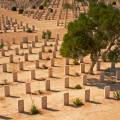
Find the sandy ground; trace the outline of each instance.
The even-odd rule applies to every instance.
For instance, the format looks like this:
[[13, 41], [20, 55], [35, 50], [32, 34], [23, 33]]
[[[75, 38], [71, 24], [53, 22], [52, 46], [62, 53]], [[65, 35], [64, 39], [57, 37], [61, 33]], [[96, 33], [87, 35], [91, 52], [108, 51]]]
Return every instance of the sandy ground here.
[[[83, 89], [79, 90], [71, 89], [78, 84], [82, 85], [81, 79], [82, 75], [78, 76], [75, 76], [75, 72], [79, 73], [79, 65], [74, 66], [71, 59], [70, 62], [70, 88], [65, 90], [64, 85], [64, 59], [60, 55], [58, 50], [57, 53], [57, 57], [55, 60], [55, 67], [53, 67], [53, 78], [47, 78], [47, 70], [39, 69], [36, 70], [36, 76], [39, 80], [30, 80], [30, 70], [35, 69], [35, 63], [34, 61], [38, 59], [38, 53], [40, 50], [41, 42], [35, 44], [39, 48], [33, 48], [34, 54], [29, 54], [29, 58], [31, 61], [24, 63], [25, 71], [19, 71], [18, 66], [18, 60], [20, 57], [22, 62], [24, 60], [23, 56], [15, 56], [14, 59], [15, 63], [9, 63], [9, 57], [0, 57], [0, 81], [2, 84], [2, 80], [7, 79], [10, 84], [11, 93], [11, 97], [4, 97], [3, 85], [0, 85], [0, 120], [7, 120], [11, 119], [16, 120], [69, 120], [106, 120], [120, 120], [120, 102], [112, 99], [104, 99], [104, 90], [103, 90], [105, 85], [111, 85], [112, 90], [120, 88], [120, 84], [118, 83], [114, 84], [102, 83], [99, 82], [99, 75], [100, 71], [95, 70], [95, 75], [88, 75], [88, 79], [94, 83], [88, 86], [83, 87]], [[36, 25], [37, 29], [36, 33], [31, 33], [33, 34], [21, 32], [0, 34], [0, 39], [5, 39], [3, 40], [11, 42], [12, 38], [16, 38], [16, 42], [20, 42], [23, 36], [28, 36], [29, 40], [30, 41], [34, 40], [34, 35], [39, 35], [39, 41], [42, 41], [41, 36], [41, 31], [49, 29], [53, 32], [52, 35], [53, 38], [56, 38], [56, 34], [60, 33], [59, 49], [62, 42], [62, 37], [66, 30], [62, 28], [56, 26], [56, 21], [41, 21], [33, 20], [32, 18], [24, 17], [13, 12], [1, 9], [0, 10], [0, 15], [3, 14], [11, 17], [16, 18], [20, 21], [22, 21], [31, 25]], [[42, 95], [25, 95], [25, 82], [30, 81], [32, 85], [32, 93], [35, 93], [35, 91], [40, 90], [46, 92]], [[45, 60], [46, 57], [51, 57], [51, 53], [47, 53], [48, 49], [53, 49], [53, 45], [51, 48], [49, 45], [52, 44], [54, 45], [54, 41], [52, 40], [48, 42], [48, 46], [46, 47], [46, 51], [43, 55], [44, 60], [40, 60], [40, 65], [45, 64], [49, 67], [49, 60]], [[42, 114], [34, 115], [28, 115], [32, 103], [31, 100], [31, 96], [37, 106], [40, 110]], [[17, 100], [21, 98], [25, 100], [25, 113], [21, 114], [17, 110]], [[46, 95], [48, 96], [48, 110], [41, 110], [41, 96]], [[63, 106], [63, 92], [70, 92], [70, 106]], [[84, 92], [86, 88], [90, 88], [91, 92], [91, 103], [85, 103], [84, 100]], [[51, 90], [53, 91], [47, 92], [45, 90], [45, 81], [40, 81], [39, 78], [43, 77], [51, 81]], [[83, 107], [74, 107], [72, 102], [74, 98], [80, 98], [84, 103]], [[14, 71], [18, 71], [19, 75], [19, 82], [12, 83], [12, 73], [10, 73]], [[8, 63], [8, 71], [10, 72], [4, 73], [2, 71], [2, 63]], [[90, 66], [90, 61], [88, 57], [85, 58], [86, 67], [85, 71], [87, 72]], [[102, 63], [101, 69], [104, 70], [110, 67], [110, 63]], [[6, 51], [6, 55], [14, 54], [14, 50]], [[27, 53], [28, 49], [19, 51], [22, 52]], [[12, 45], [12, 48], [19, 47], [19, 45]], [[110, 80], [111, 78], [106, 76], [105, 79]], [[115, 66], [120, 67], [120, 63]], [[112, 92], [111, 90], [111, 98], [113, 98]]]

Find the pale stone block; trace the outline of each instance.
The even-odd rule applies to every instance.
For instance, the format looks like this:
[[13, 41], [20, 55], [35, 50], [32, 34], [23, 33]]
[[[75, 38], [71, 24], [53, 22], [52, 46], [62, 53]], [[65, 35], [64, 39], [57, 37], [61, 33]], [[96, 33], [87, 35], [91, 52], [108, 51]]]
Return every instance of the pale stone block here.
[[41, 96], [41, 105], [42, 109], [47, 109], [47, 96], [43, 96], [42, 98]]
[[5, 64], [7, 63], [3, 64], [3, 72], [7, 72], [7, 64]]
[[86, 64], [82, 63], [80, 65], [80, 73], [85, 73], [85, 65]]
[[104, 89], [104, 98], [107, 98], [105, 99], [110, 98], [110, 86], [105, 86]]
[[85, 92], [85, 102], [89, 102], [90, 100], [90, 89], [86, 89]]
[[31, 83], [25, 83], [26, 90], [26, 94], [30, 94], [31, 92]]
[[64, 93], [64, 105], [69, 105], [69, 93]]
[[35, 79], [35, 70], [31, 70], [31, 80], [34, 79]]
[[85, 73], [82, 77], [82, 85], [87, 85], [87, 75]]
[[120, 70], [116, 70], [116, 79], [119, 80], [120, 80]]
[[53, 77], [53, 70], [51, 66], [49, 69], [48, 67], [48, 77]]
[[19, 113], [23, 113], [24, 111], [24, 100], [18, 100], [18, 111]]
[[18, 73], [17, 72], [13, 72], [13, 82], [17, 82], [18, 80]]
[[65, 88], [69, 88], [69, 77], [65, 77], [64, 80], [65, 78]]
[[69, 75], [69, 66], [67, 64], [64, 69], [64, 75]]
[[48, 91], [50, 91], [50, 80], [46, 80], [45, 83], [45, 89]]
[[5, 97], [9, 97], [10, 95], [10, 89], [9, 85], [5, 85], [4, 87], [4, 91]]

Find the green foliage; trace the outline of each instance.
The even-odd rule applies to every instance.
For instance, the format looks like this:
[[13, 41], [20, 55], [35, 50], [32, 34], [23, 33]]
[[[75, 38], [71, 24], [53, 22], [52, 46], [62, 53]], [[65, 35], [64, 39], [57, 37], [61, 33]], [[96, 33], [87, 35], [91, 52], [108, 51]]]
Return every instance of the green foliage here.
[[42, 39], [45, 39], [46, 32], [43, 31], [42, 34]]
[[33, 33], [32, 29], [30, 28], [29, 27], [26, 31], [26, 32], [31, 33]]
[[78, 107], [83, 105], [83, 102], [78, 98], [77, 98], [73, 100], [73, 104]]
[[[96, 63], [100, 57], [101, 56], [104, 54], [104, 59], [106, 59], [106, 56], [109, 55], [107, 58], [111, 58], [111, 53], [108, 53], [114, 50], [112, 49], [115, 48], [116, 48], [116, 44], [120, 37], [119, 30], [120, 32], [120, 10], [116, 8], [111, 5], [107, 5], [103, 2], [98, 2], [98, 0], [89, 0], [89, 8], [88, 13], [86, 13], [80, 14], [79, 19], [72, 22], [68, 24], [68, 30], [66, 34], [64, 35], [63, 42], [61, 47], [60, 52], [63, 57], [68, 57], [74, 59], [79, 59], [82, 54], [83, 57], [89, 55], [92, 62], [90, 69], [90, 73], [94, 72], [93, 71], [93, 68]], [[115, 56], [114, 60], [115, 62], [118, 56], [117, 50], [115, 50], [114, 53], [115, 53], [114, 58]]]
[[73, 62], [74, 65], [79, 65], [79, 63], [77, 59], [74, 59]]
[[82, 89], [81, 85], [77, 84], [75, 87], [75, 89]]
[[47, 32], [43, 31], [42, 34], [42, 39], [47, 39], [48, 41], [51, 37], [51, 33], [52, 34], [50, 30], [45, 31]]
[[14, 5], [11, 9], [13, 11], [17, 11], [17, 9]]
[[22, 8], [18, 10], [19, 15], [20, 14], [23, 14], [24, 10]]
[[39, 111], [35, 105], [32, 105], [30, 111], [32, 115], [38, 114], [39, 112]]
[[0, 48], [1, 50], [4, 46], [4, 44], [0, 44]]
[[113, 94], [114, 98], [118, 100], [120, 100], [120, 91], [115, 91]]

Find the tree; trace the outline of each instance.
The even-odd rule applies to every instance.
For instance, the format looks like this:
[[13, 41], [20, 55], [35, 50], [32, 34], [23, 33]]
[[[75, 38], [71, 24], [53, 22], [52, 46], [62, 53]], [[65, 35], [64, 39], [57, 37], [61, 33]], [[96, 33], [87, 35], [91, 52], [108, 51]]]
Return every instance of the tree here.
[[68, 30], [67, 34], [65, 34], [63, 42], [61, 48], [61, 55], [64, 57], [69, 57], [75, 59], [79, 59], [81, 55], [82, 56], [90, 55], [91, 63], [90, 69], [88, 73], [93, 74], [93, 70], [94, 66], [99, 59], [104, 53], [106, 59], [108, 54], [114, 46], [114, 49], [116, 45], [115, 44], [118, 39], [120, 36], [119, 29], [120, 31], [120, 13], [119, 9], [115, 8], [111, 5], [105, 5], [105, 3], [103, 2], [99, 2], [96, 0], [95, 1], [91, 0], [90, 0], [88, 13], [81, 14], [78, 20], [76, 20], [68, 25]]

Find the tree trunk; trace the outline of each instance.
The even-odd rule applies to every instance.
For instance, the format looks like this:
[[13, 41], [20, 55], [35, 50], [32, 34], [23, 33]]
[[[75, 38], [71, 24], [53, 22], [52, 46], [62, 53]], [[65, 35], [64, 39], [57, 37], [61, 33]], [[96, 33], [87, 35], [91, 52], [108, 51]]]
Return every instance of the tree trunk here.
[[94, 60], [92, 60], [91, 65], [89, 70], [89, 74], [93, 74], [93, 70], [96, 63], [96, 61]]
[[115, 62], [111, 62], [111, 70], [115, 70]]

